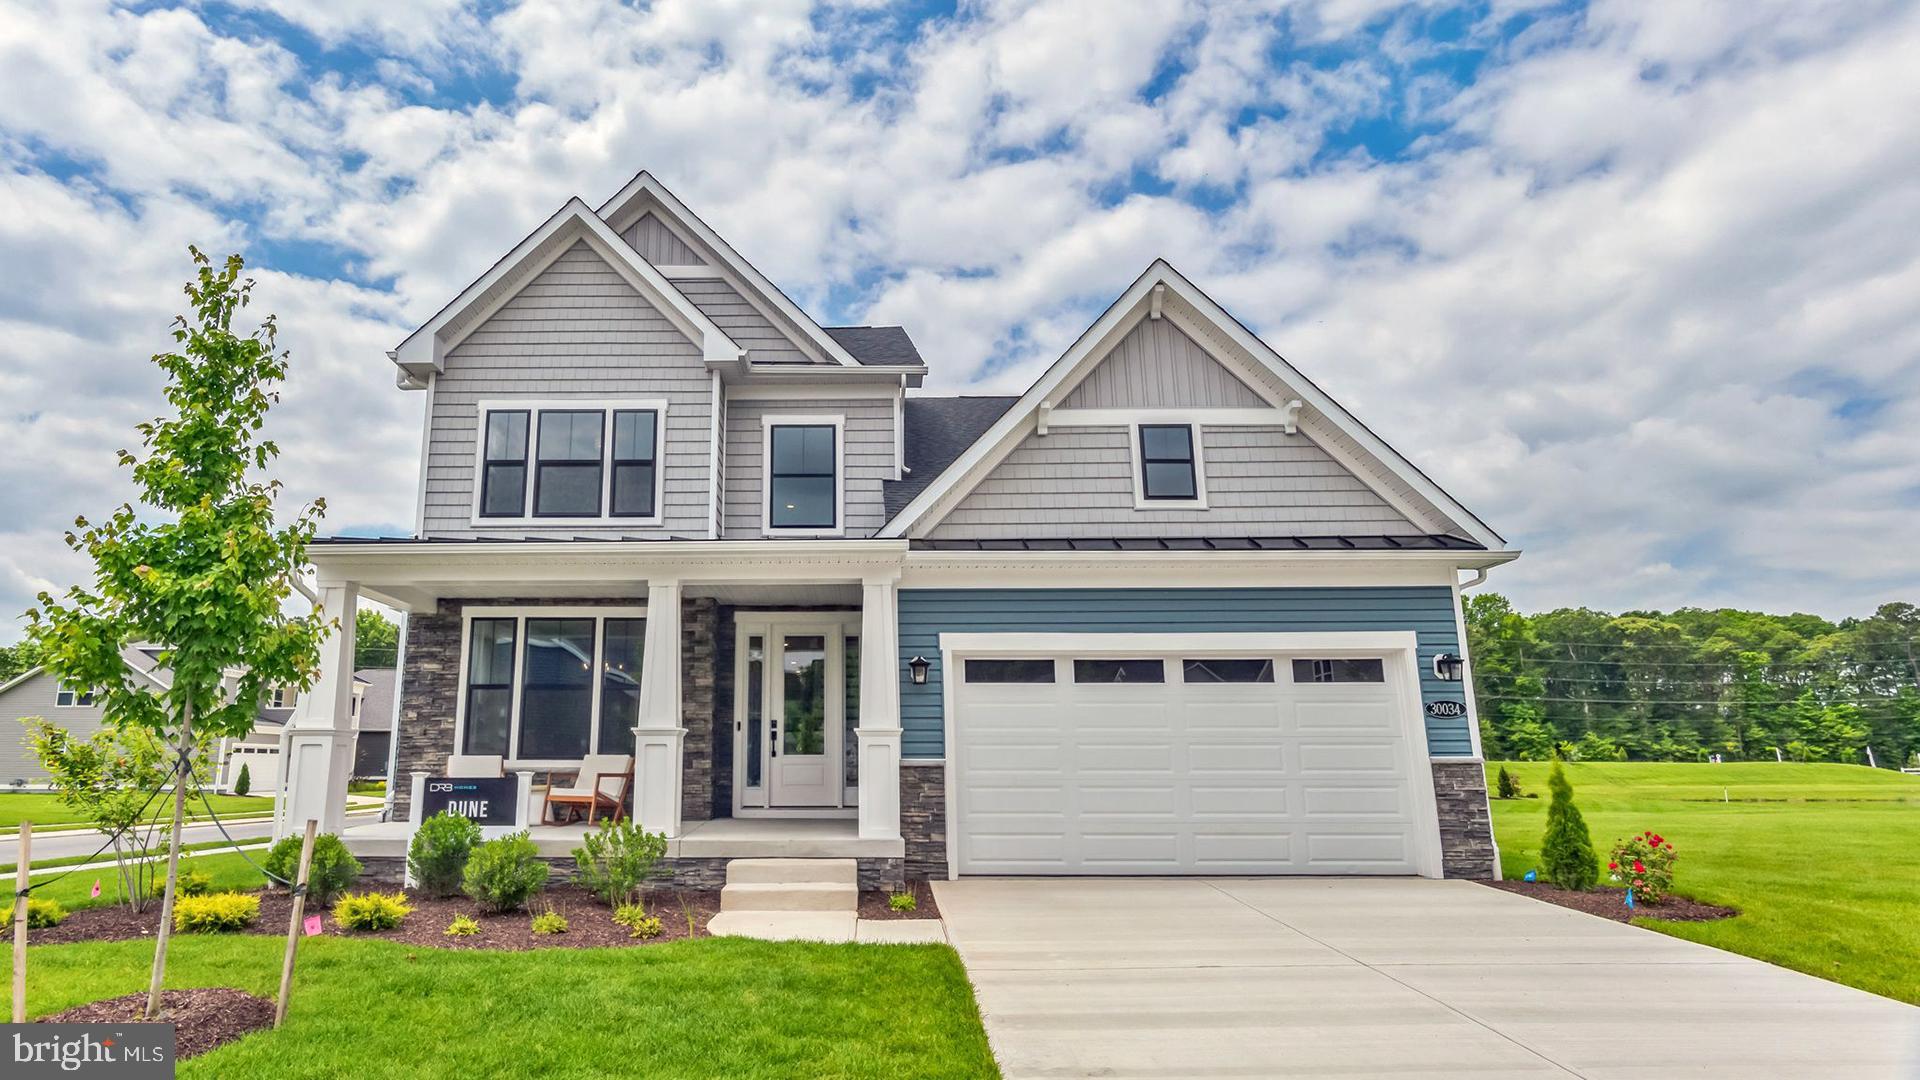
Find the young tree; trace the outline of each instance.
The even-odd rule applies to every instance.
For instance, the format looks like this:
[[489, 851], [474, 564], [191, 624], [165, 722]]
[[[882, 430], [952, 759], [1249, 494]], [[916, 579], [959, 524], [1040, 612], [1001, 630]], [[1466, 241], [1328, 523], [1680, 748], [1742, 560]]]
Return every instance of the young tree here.
[[[240, 281], [243, 259], [232, 255], [218, 271], [196, 247], [189, 250], [198, 272], [185, 288], [194, 314], [175, 319], [177, 350], [152, 357], [167, 377], [165, 396], [175, 413], [138, 426], [147, 453], [120, 452], [151, 518], [124, 504], [99, 524], [80, 517], [66, 542], [91, 560], [93, 585], [72, 587], [61, 600], [42, 592], [39, 608], [28, 612], [30, 639], [47, 669], [68, 684], [95, 692], [111, 725], [144, 729], [175, 745], [172, 831], [146, 1016], [158, 1017], [177, 886], [182, 822], [190, 786], [189, 751], [197, 737], [245, 736], [264, 693], [277, 684], [311, 688], [328, 624], [321, 612], [290, 616], [284, 610], [325, 505], [320, 500], [297, 511], [288, 525], [276, 527], [273, 510], [280, 483], [256, 478], [279, 453], [260, 431], [287, 370], [286, 354], [276, 351], [273, 316], [245, 336], [233, 332], [232, 319], [249, 301], [253, 280]], [[128, 678], [121, 650], [140, 640], [164, 646], [156, 660], [173, 675], [166, 689]], [[230, 694], [223, 685], [223, 672], [241, 670]]]
[[1598, 877], [1598, 862], [1583, 816], [1573, 803], [1571, 783], [1566, 779], [1562, 764], [1556, 759], [1549, 775], [1550, 802], [1542, 849], [1542, 868], [1547, 879], [1568, 890], [1583, 891], [1593, 886]]
[[393, 667], [396, 663], [398, 627], [378, 612], [366, 607], [359, 607], [356, 616], [355, 655], [354, 664], [356, 669]]

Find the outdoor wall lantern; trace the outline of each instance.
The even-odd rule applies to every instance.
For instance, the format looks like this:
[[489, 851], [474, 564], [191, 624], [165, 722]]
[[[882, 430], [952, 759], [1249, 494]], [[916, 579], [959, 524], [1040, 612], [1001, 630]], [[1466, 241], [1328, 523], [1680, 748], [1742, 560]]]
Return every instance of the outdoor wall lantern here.
[[911, 682], [916, 685], [922, 685], [926, 683], [931, 664], [926, 658], [917, 655], [908, 662]]
[[1442, 681], [1457, 682], [1462, 680], [1464, 671], [1464, 661], [1461, 656], [1450, 653], [1442, 653], [1433, 658], [1433, 671], [1436, 678]]

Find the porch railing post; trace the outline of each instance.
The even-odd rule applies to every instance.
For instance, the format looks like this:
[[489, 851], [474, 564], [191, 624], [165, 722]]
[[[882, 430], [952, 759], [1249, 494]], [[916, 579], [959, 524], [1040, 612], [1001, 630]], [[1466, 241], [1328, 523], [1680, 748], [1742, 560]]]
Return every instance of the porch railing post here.
[[896, 584], [891, 580], [864, 582], [862, 608], [859, 721], [856, 729], [859, 757], [858, 798], [858, 833], [862, 839], [900, 839], [900, 786], [901, 730], [899, 684], [900, 656], [896, 602]]
[[681, 587], [676, 580], [649, 583], [638, 723], [635, 727], [635, 774], [634, 817], [644, 829], [674, 838], [681, 832], [682, 775], [685, 733], [682, 708]]

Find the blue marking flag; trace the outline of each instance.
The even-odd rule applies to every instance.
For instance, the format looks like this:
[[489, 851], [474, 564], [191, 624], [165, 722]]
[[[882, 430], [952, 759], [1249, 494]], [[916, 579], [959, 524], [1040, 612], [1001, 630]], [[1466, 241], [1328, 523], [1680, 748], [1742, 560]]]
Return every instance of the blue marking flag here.
[[1527, 882], [1535, 882], [1537, 879], [1537, 870], [1530, 869], [1523, 875], [1523, 880]]
[[1633, 890], [1630, 886], [1625, 893], [1625, 906], [1629, 909], [1634, 909], [1636, 905]]

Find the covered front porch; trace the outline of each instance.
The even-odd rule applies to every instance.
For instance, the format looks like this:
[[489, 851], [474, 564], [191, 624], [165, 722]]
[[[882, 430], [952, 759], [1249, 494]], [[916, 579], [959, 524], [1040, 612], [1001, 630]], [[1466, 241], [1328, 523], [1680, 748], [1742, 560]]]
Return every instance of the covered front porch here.
[[[554, 824], [543, 792], [573, 784], [582, 767], [631, 762], [630, 779], [606, 785], [643, 828], [666, 835], [676, 875], [707, 873], [707, 861], [750, 856], [855, 858], [895, 877], [901, 858], [899, 651], [895, 593], [905, 544], [872, 541], [688, 542], [578, 541], [333, 541], [314, 546], [321, 602], [341, 628], [327, 643], [320, 677], [283, 735], [282, 836], [312, 817], [364, 859], [402, 858], [414, 816], [411, 777], [449, 775], [450, 757], [519, 777], [527, 794], [514, 823], [529, 827], [544, 856], [565, 860], [585, 832], [586, 824]], [[346, 829], [344, 811], [351, 742], [344, 687], [350, 692], [354, 615], [364, 597], [405, 611], [394, 741], [395, 796], [390, 821]]]

